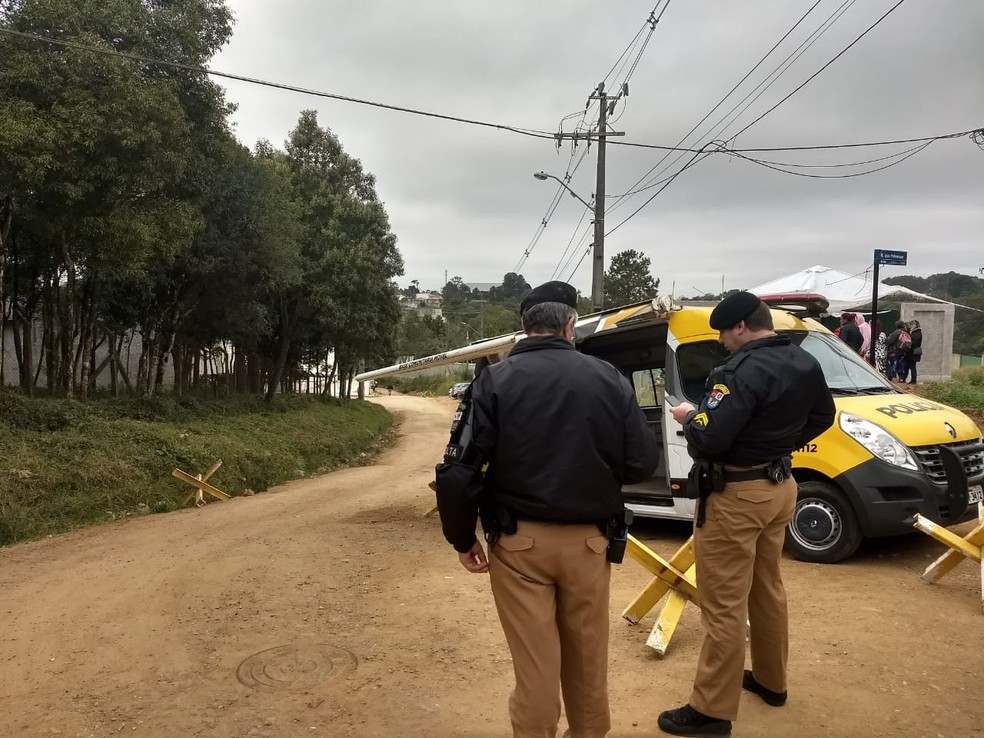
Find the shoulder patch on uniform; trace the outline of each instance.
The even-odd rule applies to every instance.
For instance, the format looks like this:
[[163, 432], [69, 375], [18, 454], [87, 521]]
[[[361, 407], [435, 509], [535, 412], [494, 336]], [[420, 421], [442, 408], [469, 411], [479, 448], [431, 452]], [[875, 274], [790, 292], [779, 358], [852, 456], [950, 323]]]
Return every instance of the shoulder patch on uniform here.
[[699, 428], [706, 428], [709, 422], [709, 417], [705, 412], [701, 412], [694, 415], [692, 419], [695, 426]]
[[719, 405], [720, 405], [724, 398], [731, 393], [730, 389], [724, 384], [719, 383], [714, 385], [708, 395], [706, 406], [709, 409], [714, 409]]

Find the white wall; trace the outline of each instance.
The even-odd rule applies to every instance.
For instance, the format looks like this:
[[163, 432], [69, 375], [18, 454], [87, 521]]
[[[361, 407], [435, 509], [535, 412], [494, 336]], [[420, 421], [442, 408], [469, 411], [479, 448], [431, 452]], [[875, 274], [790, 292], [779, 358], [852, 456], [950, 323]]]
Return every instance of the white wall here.
[[[923, 336], [923, 352], [918, 367], [918, 381], [938, 381], [950, 378], [952, 370], [954, 319], [954, 308], [953, 304], [935, 303], [902, 303], [900, 307], [901, 320], [908, 322], [915, 319], [919, 321]], [[891, 332], [887, 326], [886, 331]]]

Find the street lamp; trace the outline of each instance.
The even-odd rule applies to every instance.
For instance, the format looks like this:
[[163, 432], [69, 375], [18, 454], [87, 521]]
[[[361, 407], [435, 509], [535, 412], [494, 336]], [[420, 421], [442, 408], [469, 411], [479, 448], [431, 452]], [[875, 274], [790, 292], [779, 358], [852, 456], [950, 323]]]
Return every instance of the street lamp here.
[[594, 207], [591, 205], [578, 195], [562, 180], [554, 175], [542, 171], [533, 173], [533, 177], [538, 180], [544, 181], [548, 179], [555, 179], [564, 189], [568, 191], [570, 195], [578, 200], [590, 210]]
[[592, 311], [599, 311], [603, 309], [604, 301], [604, 195], [604, 180], [603, 176], [604, 166], [603, 149], [599, 149], [599, 174], [597, 190], [594, 205], [589, 204], [569, 187], [566, 182], [552, 175], [542, 171], [533, 174], [534, 178], [543, 181], [549, 179], [554, 179], [567, 191], [594, 213], [594, 240], [591, 247], [594, 252], [592, 275]]

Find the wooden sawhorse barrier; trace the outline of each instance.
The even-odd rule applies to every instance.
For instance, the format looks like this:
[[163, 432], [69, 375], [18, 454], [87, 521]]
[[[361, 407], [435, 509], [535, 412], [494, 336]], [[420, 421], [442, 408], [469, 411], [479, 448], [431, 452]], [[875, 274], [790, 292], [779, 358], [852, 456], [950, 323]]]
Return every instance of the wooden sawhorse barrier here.
[[630, 622], [636, 625], [664, 596], [668, 597], [645, 644], [663, 657], [687, 603], [691, 602], [699, 607], [692, 535], [669, 560], [665, 561], [637, 539], [629, 535], [626, 554], [655, 575], [653, 580], [642, 590], [621, 614]]
[[189, 493], [181, 504], [186, 505], [194, 498], [196, 508], [205, 505], [204, 493], [207, 493], [219, 500], [224, 501], [230, 499], [230, 495], [209, 484], [208, 479], [222, 466], [222, 461], [218, 460], [203, 474], [192, 475], [177, 468], [172, 469], [172, 475], [196, 488], [193, 492]]
[[917, 514], [913, 526], [946, 545], [951, 549], [930, 565], [921, 576], [923, 580], [930, 583], [935, 583], [965, 559], [971, 559], [981, 565], [982, 609], [984, 611], [984, 565], [981, 560], [984, 555], [984, 503], [978, 503], [978, 525], [972, 531], [962, 538], [943, 527]]

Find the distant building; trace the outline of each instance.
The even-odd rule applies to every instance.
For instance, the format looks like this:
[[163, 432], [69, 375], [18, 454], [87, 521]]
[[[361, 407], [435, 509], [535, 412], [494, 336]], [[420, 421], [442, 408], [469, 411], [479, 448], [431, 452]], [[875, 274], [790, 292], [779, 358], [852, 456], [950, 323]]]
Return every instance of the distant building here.
[[402, 294], [398, 297], [402, 311], [412, 313], [420, 317], [434, 317], [443, 319], [442, 307], [443, 303], [443, 298], [440, 293], [420, 292], [414, 297], [410, 297]]

